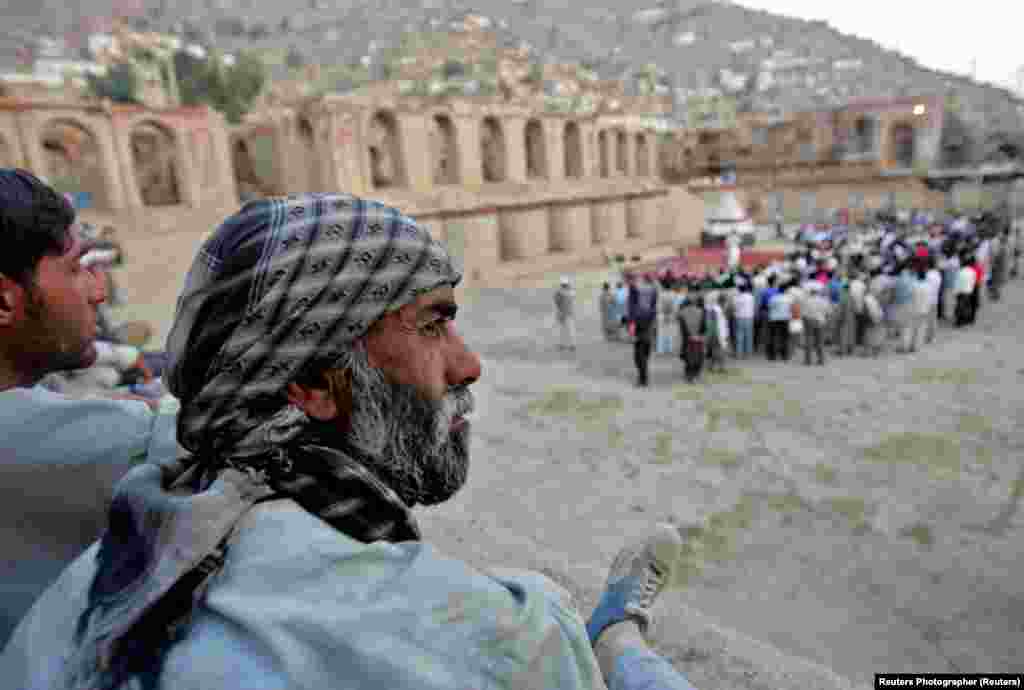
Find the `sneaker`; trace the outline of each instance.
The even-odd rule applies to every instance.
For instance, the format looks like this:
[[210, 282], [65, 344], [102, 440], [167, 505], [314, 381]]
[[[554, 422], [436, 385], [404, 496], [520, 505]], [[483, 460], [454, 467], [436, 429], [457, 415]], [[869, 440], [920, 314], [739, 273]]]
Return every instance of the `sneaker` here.
[[605, 591], [587, 627], [592, 642], [596, 641], [603, 629], [613, 624], [631, 619], [636, 622], [642, 634], [646, 634], [653, 618], [651, 609], [657, 598], [670, 581], [681, 553], [683, 541], [678, 530], [670, 525], [658, 524], [643, 542], [622, 548], [610, 567]]

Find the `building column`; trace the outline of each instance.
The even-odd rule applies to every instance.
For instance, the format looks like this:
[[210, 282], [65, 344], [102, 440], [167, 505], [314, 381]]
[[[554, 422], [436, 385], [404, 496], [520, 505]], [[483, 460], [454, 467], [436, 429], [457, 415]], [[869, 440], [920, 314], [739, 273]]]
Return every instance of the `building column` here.
[[480, 141], [481, 129], [481, 120], [474, 116], [453, 115], [452, 119], [456, 129], [459, 177], [462, 185], [468, 187], [477, 187], [483, 184], [482, 167], [482, 154]]
[[130, 209], [142, 208], [143, 204], [135, 173], [134, 162], [131, 147], [131, 138], [133, 127], [129, 126], [112, 126], [113, 134], [111, 145], [113, 158], [117, 163], [117, 167], [120, 171], [121, 185], [123, 192], [124, 207]]
[[582, 179], [595, 178], [600, 177], [599, 156], [599, 141], [597, 137], [597, 127], [595, 123], [591, 122], [579, 122], [581, 146]]
[[567, 172], [565, 166], [565, 145], [564, 134], [566, 121], [562, 118], [545, 117], [541, 119], [547, 159], [548, 178], [553, 181], [565, 179]]
[[195, 208], [202, 205], [202, 194], [199, 161], [193, 159], [192, 153], [188, 145], [188, 128], [179, 125], [167, 128], [172, 132], [174, 139], [174, 154], [176, 159], [175, 172], [178, 179], [180, 199], [180, 204]]
[[224, 116], [212, 108], [208, 108], [206, 117], [209, 127], [212, 161], [216, 174], [216, 179], [222, 180], [217, 195], [219, 202], [227, 208], [235, 208], [238, 204], [238, 190], [232, 160], [232, 155], [227, 126]]
[[363, 161], [365, 154], [365, 137], [360, 134], [359, 111], [336, 108], [333, 112], [331, 122], [333, 137], [331, 152], [336, 185], [338, 189], [356, 196], [365, 195], [370, 187], [363, 174]]
[[401, 164], [406, 176], [406, 183], [409, 189], [419, 192], [429, 192], [433, 187], [429, 143], [428, 117], [421, 113], [408, 114], [404, 113], [395, 113], [395, 117], [398, 127], [400, 156], [403, 160]]
[[15, 114], [15, 120], [21, 145], [22, 157], [22, 163], [26, 169], [37, 175], [45, 175], [44, 164], [44, 156], [42, 151], [40, 123], [25, 114], [20, 112]]
[[508, 116], [498, 119], [503, 133], [505, 156], [505, 180], [522, 183], [527, 182], [525, 129], [526, 118], [518, 116]]

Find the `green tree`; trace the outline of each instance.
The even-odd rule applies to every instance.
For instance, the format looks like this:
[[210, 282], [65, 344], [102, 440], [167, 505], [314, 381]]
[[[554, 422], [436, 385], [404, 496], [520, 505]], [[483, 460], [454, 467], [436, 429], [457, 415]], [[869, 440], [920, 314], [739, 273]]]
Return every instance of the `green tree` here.
[[182, 51], [175, 55], [175, 67], [178, 77], [182, 103], [186, 105], [207, 104], [223, 113], [229, 122], [238, 124], [264, 86], [266, 79], [266, 68], [259, 57], [249, 52], [243, 51], [236, 55], [233, 64], [228, 64], [219, 53], [212, 52], [204, 58], [197, 58]]
[[87, 78], [89, 91], [97, 97], [108, 99], [112, 101], [126, 103], [138, 103], [137, 93], [138, 79], [134, 67], [129, 63], [118, 63], [108, 68], [107, 73], [102, 75], [89, 74]]

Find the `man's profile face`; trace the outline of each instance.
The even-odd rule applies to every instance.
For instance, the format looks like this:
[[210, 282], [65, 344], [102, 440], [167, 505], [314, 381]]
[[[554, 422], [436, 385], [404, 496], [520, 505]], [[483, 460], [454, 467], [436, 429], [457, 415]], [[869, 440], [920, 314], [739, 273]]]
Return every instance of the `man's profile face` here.
[[97, 332], [97, 307], [105, 297], [103, 282], [94, 272], [81, 266], [80, 260], [86, 249], [73, 228], [68, 234], [64, 253], [42, 256], [37, 266], [32, 284], [23, 287], [24, 304], [21, 326], [15, 339], [18, 344], [16, 356], [20, 361], [19, 369], [34, 377], [41, 377], [49, 372], [86, 368], [92, 365], [96, 358], [95, 340]]
[[417, 298], [414, 302], [381, 318], [365, 337], [365, 349], [357, 349], [347, 363], [351, 383], [352, 413], [346, 420], [336, 416], [338, 407], [322, 418], [335, 420], [335, 432], [368, 456], [383, 480], [409, 505], [435, 505], [448, 499], [463, 486], [468, 475], [470, 424], [466, 417], [475, 408], [469, 385], [481, 376], [480, 358], [468, 349], [453, 325], [456, 308], [453, 289], [444, 286]]

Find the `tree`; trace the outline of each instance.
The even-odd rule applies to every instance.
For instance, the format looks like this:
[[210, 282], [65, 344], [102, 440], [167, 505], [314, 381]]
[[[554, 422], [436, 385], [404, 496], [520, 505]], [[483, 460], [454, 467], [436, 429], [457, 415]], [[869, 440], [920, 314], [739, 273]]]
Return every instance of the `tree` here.
[[228, 64], [219, 53], [211, 52], [204, 58], [197, 58], [181, 50], [174, 57], [176, 71], [178, 76], [182, 103], [186, 105], [207, 104], [223, 113], [229, 122], [237, 124], [250, 107], [266, 81], [266, 69], [259, 57], [245, 50], [236, 55], [233, 64]]
[[138, 79], [133, 66], [129, 63], [119, 63], [108, 68], [107, 73], [101, 76], [89, 74], [87, 78], [89, 91], [97, 97], [123, 103], [138, 103], [137, 97]]

